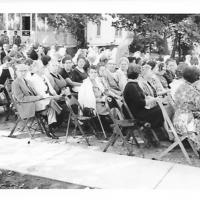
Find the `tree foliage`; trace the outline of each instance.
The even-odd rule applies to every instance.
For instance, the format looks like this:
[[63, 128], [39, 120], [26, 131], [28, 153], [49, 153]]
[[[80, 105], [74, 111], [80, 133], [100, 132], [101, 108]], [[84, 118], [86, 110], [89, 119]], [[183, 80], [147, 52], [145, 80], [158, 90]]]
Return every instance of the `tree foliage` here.
[[47, 17], [48, 25], [54, 27], [57, 32], [62, 31], [69, 31], [76, 39], [78, 43], [78, 48], [81, 47], [85, 47], [86, 45], [85, 34], [85, 30], [88, 21], [93, 21], [91, 22], [97, 23], [101, 20], [103, 19], [101, 15], [102, 14], [73, 14], [67, 13], [69, 14], [60, 13], [58, 14], [40, 14], [40, 17], [44, 19], [46, 17]]
[[167, 38], [171, 38], [173, 42], [173, 48], [171, 53], [171, 57], [175, 57], [176, 52], [178, 52], [180, 57], [188, 52], [192, 47], [194, 42], [200, 42], [200, 36], [199, 34], [200, 30], [200, 15], [182, 14], [110, 14], [115, 20], [112, 25], [117, 28], [123, 28], [126, 30], [133, 32], [135, 36], [131, 45], [130, 48], [131, 51], [139, 50], [142, 51], [146, 51], [151, 45], [155, 44], [159, 53], [162, 54], [168, 54], [167, 42]]

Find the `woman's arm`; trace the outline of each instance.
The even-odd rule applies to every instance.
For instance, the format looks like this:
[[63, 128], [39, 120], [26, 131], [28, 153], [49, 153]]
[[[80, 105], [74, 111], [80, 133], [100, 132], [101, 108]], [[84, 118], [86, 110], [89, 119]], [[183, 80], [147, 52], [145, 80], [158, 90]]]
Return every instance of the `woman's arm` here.
[[82, 83], [75, 82], [70, 79], [71, 78], [67, 78], [65, 79], [68, 84], [72, 86], [80, 86], [81, 84]]

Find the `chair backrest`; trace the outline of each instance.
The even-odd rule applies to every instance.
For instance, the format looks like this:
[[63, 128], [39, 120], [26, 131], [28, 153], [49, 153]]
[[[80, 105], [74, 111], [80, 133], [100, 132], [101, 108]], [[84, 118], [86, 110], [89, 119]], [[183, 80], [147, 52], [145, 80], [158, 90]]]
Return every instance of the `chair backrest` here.
[[161, 100], [158, 99], [157, 101], [159, 106], [161, 109], [164, 119], [168, 125], [171, 130], [173, 134], [176, 138], [178, 137], [177, 133], [171, 120], [170, 117], [169, 117], [165, 107], [164, 106]]
[[66, 103], [70, 111], [73, 115], [79, 115], [81, 110], [82, 113], [83, 111], [77, 99], [72, 95], [69, 96], [67, 96], [65, 97]]
[[11, 101], [12, 106], [13, 104], [12, 108], [14, 108], [14, 113], [17, 114], [18, 114], [17, 101], [15, 98], [13, 94], [9, 93]]
[[5, 83], [5, 87], [9, 95], [10, 95], [11, 91], [11, 90], [12, 86], [11, 88], [13, 80], [11, 79], [7, 79]]
[[121, 120], [125, 119], [124, 115], [122, 111], [122, 110], [117, 102], [114, 98], [109, 96], [109, 97], [106, 98], [106, 106], [109, 112], [111, 119], [115, 122], [117, 120]]
[[130, 115], [128, 116], [125, 117], [129, 117], [131, 119], [135, 119], [135, 118], [131, 112], [123, 96], [122, 102], [125, 109], [124, 112], [125, 110], [126, 114]]

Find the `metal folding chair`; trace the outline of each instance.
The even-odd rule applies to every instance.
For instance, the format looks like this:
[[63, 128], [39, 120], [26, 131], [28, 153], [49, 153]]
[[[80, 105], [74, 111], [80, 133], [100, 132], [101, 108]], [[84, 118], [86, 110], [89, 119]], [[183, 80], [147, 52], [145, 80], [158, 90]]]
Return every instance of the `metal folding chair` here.
[[146, 137], [146, 133], [144, 132], [148, 132], [148, 135], [152, 134], [151, 135], [154, 139], [154, 144], [155, 142], [156, 146], [159, 146], [160, 144], [160, 142], [155, 132], [151, 127], [151, 124], [148, 122], [142, 121], [135, 118], [131, 112], [127, 104], [124, 99], [124, 97], [122, 101], [128, 115], [130, 119], [135, 120], [136, 126], [137, 126], [137, 130], [139, 133], [139, 135], [144, 142], [146, 147], [147, 146], [153, 141], [149, 141], [149, 139], [150, 138]]
[[66, 96], [66, 105], [68, 106], [69, 112], [69, 116], [67, 126], [66, 134], [66, 138], [65, 142], [67, 143], [67, 141], [69, 133], [69, 129], [70, 121], [74, 122], [75, 127], [74, 131], [75, 130], [74, 134], [75, 136], [76, 132], [77, 127], [85, 139], [89, 147], [90, 145], [88, 138], [86, 134], [81, 126], [83, 124], [88, 124], [90, 129], [91, 129], [94, 135], [96, 135], [96, 132], [93, 126], [92, 125], [91, 121], [92, 117], [84, 116], [82, 115], [83, 111], [83, 110], [78, 101], [73, 95], [70, 95], [70, 97], [68, 96]]
[[[29, 118], [25, 119], [22, 119], [19, 114], [17, 108], [17, 102], [13, 96], [11, 94], [11, 103], [13, 104], [13, 108], [16, 116], [17, 118], [15, 124], [12, 129], [8, 137], [13, 137], [15, 131], [19, 123], [19, 122], [23, 122], [22, 130], [23, 132], [25, 128], [27, 128], [27, 132], [30, 137], [30, 139], [33, 139], [34, 135], [36, 131], [40, 130], [42, 134], [44, 134], [48, 135], [47, 128], [46, 130], [45, 125], [41, 117], [40, 112], [37, 112], [34, 117]], [[37, 125], [39, 126], [34, 129], [32, 126], [34, 122]], [[30, 132], [34, 131], [33, 134]], [[30, 141], [29, 142], [30, 144]]]
[[[125, 119], [125, 118], [121, 109], [116, 100], [113, 100], [115, 99], [111, 97], [107, 97], [106, 102], [106, 103], [109, 113], [111, 120], [112, 118], [113, 124], [111, 125], [113, 129], [113, 133], [111, 136], [109, 141], [103, 151], [104, 152], [106, 152], [108, 148], [112, 145], [114, 145], [118, 138], [122, 138], [121, 139], [123, 143], [121, 144], [125, 145], [128, 151], [128, 155], [132, 155], [133, 149], [134, 148], [130, 148], [130, 145], [128, 141], [127, 142], [127, 137], [123, 135], [123, 131], [129, 132], [133, 138], [135, 142], [135, 143], [139, 148], [139, 144], [136, 139], [134, 135], [134, 130], [138, 128], [137, 127], [135, 119]], [[132, 143], [133, 145], [133, 142]]]
[[185, 140], [187, 140], [189, 143], [196, 156], [199, 156], [198, 153], [194, 147], [193, 143], [192, 142], [188, 136], [187, 134], [182, 136], [179, 136], [175, 129], [173, 124], [169, 117], [165, 108], [162, 103], [162, 101], [158, 99], [158, 103], [162, 111], [164, 118], [170, 129], [172, 134], [173, 134], [174, 138], [174, 143], [172, 144], [155, 159], [160, 159], [166, 155], [169, 152], [177, 146], [180, 146], [182, 152], [186, 160], [189, 164], [192, 164], [191, 159], [190, 159], [188, 154], [182, 142]]

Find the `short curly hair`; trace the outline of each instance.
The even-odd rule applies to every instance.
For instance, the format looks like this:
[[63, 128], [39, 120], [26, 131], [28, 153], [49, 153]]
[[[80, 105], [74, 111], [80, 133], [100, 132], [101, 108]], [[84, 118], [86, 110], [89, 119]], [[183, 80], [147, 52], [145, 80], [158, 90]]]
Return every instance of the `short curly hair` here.
[[180, 62], [175, 72], [177, 78], [179, 79], [183, 77], [183, 72], [185, 68], [189, 67], [190, 66], [186, 63], [182, 62]]
[[127, 71], [127, 75], [128, 79], [137, 79], [140, 73], [141, 73], [141, 69], [140, 65], [136, 64], [130, 64]]
[[198, 68], [196, 67], [185, 67], [183, 70], [183, 78], [187, 81], [191, 83], [193, 83], [198, 80], [199, 80], [200, 72]]

